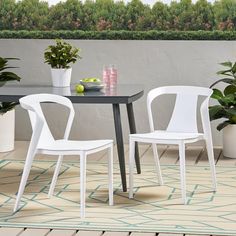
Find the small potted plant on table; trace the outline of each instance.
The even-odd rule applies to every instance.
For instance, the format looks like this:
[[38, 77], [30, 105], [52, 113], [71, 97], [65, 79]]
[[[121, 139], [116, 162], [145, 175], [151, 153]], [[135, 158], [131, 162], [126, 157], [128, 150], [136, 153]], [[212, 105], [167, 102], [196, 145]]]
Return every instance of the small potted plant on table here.
[[[15, 129], [15, 111], [14, 107], [19, 103], [13, 102], [0, 102], [0, 152], [5, 152], [10, 151], [14, 149]], [[0, 57], [0, 86], [2, 86], [8, 81], [20, 81], [20, 77], [14, 73], [6, 70], [16, 67], [12, 67], [8, 66], [8, 62], [9, 60], [18, 59], [16, 58], [4, 58]]]
[[227, 85], [222, 91], [218, 89], [214, 88], [213, 93], [211, 97], [219, 103], [217, 105], [209, 107], [210, 119], [213, 120], [223, 119], [219, 125], [217, 126], [217, 130], [223, 130], [223, 155], [227, 157], [236, 158], [236, 63], [228, 62], [224, 62], [220, 64], [228, 69], [217, 72], [218, 75], [224, 76], [224, 78], [220, 79], [211, 85], [211, 88], [220, 82], [226, 83]]
[[77, 60], [81, 58], [79, 54], [80, 50], [79, 48], [74, 47], [68, 43], [60, 39], [56, 39], [56, 45], [52, 45], [48, 46], [44, 53], [45, 63], [49, 64], [51, 67], [51, 69], [52, 83], [54, 87], [69, 87], [70, 85], [72, 69], [71, 67], [71, 63], [75, 63]]

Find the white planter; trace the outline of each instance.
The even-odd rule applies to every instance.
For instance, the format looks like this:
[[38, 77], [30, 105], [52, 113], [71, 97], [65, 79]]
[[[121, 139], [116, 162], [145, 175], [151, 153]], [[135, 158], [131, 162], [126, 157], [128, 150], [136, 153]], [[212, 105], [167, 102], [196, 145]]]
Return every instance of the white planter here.
[[55, 87], [68, 87], [70, 86], [71, 78], [72, 68], [66, 69], [57, 69], [51, 68], [52, 84]]
[[2, 115], [0, 113], [0, 131], [1, 129], [0, 136], [0, 152], [6, 152], [10, 151], [14, 149], [15, 128], [15, 127], [15, 111], [14, 109]]
[[227, 125], [223, 130], [223, 155], [227, 157], [234, 158], [236, 158], [236, 125]]
[[53, 94], [56, 94], [66, 96], [70, 96], [71, 94], [71, 88], [69, 87], [53, 87], [52, 90]]

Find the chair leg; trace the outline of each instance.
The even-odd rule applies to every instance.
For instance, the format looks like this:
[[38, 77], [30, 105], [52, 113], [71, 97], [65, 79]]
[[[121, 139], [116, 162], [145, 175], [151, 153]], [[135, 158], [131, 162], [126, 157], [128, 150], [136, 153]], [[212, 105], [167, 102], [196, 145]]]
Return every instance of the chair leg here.
[[113, 143], [108, 150], [108, 171], [109, 187], [109, 205], [113, 205]]
[[130, 139], [129, 144], [129, 198], [133, 198], [133, 177], [134, 167], [134, 163], [135, 159], [134, 158], [135, 142]]
[[81, 218], [85, 218], [85, 201], [86, 185], [86, 157], [87, 159], [86, 154], [85, 152], [82, 152], [80, 156], [80, 209], [80, 216]]
[[29, 151], [27, 155], [22, 176], [20, 183], [19, 189], [17, 195], [16, 201], [15, 203], [13, 212], [16, 212], [18, 210], [21, 198], [24, 192], [25, 187], [28, 179], [32, 164], [35, 155], [34, 151]]
[[58, 177], [61, 167], [63, 159], [63, 157], [61, 154], [58, 159], [54, 173], [51, 184], [49, 189], [48, 196], [49, 198], [53, 195], [56, 184]]
[[185, 161], [185, 145], [182, 141], [179, 145], [179, 150], [180, 166], [180, 171], [181, 187], [181, 191], [183, 203], [185, 204], [187, 203], [186, 190], [186, 178]]
[[156, 144], [152, 144], [152, 146], [154, 158], [156, 170], [158, 177], [160, 186], [161, 185], [163, 185], [163, 180], [161, 170], [159, 158], [157, 149]]
[[212, 179], [213, 191], [216, 191], [217, 185], [216, 174], [215, 165], [214, 154], [212, 142], [208, 140], [206, 140], [206, 146], [208, 157], [209, 162], [210, 166]]

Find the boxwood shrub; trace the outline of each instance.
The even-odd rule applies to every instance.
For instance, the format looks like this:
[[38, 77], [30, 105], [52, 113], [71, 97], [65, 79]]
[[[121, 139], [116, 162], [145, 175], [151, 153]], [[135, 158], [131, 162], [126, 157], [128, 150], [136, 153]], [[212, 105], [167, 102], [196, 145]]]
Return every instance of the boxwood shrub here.
[[79, 30], [69, 31], [65, 30], [53, 31], [31, 31], [21, 30], [17, 31], [7, 30], [2, 30], [0, 33], [0, 38], [3, 39], [53, 39], [57, 38], [70, 39], [99, 40], [236, 40], [236, 31], [158, 31], [154, 30], [146, 31], [126, 31], [122, 30], [116, 31], [83, 31]]

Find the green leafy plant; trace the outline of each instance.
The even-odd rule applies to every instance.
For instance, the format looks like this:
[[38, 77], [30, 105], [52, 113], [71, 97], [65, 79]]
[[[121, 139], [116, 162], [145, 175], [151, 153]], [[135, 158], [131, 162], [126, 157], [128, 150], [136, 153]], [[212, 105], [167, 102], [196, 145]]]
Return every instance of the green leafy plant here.
[[211, 120], [215, 120], [223, 118], [224, 120], [217, 126], [217, 130], [219, 130], [219, 131], [225, 127], [230, 124], [236, 124], [236, 61], [235, 63], [229, 62], [224, 62], [220, 64], [223, 66], [228, 68], [217, 72], [218, 76], [219, 75], [224, 77], [220, 79], [211, 85], [211, 88], [217, 84], [221, 82], [225, 83], [228, 85], [224, 88], [223, 92], [220, 90], [215, 88], [213, 89], [213, 93], [211, 97], [216, 100], [220, 104], [213, 106], [209, 106], [210, 118]]
[[[20, 81], [21, 79], [19, 76], [12, 72], [6, 70], [14, 68], [17, 68], [15, 67], [9, 66], [8, 63], [9, 60], [18, 60], [18, 58], [4, 58], [0, 57], [0, 86], [2, 86], [8, 81]], [[0, 114], [3, 114], [7, 112], [8, 111], [12, 110], [18, 103], [14, 102], [0, 102]]]
[[202, 30], [196, 31], [160, 31], [158, 30], [140, 31], [116, 30], [98, 31], [69, 30], [37, 31], [30, 31], [22, 30], [18, 31], [4, 30], [0, 30], [0, 38], [9, 39], [15, 38], [18, 39], [55, 39], [59, 38], [68, 39], [73, 39], [96, 40], [138, 40], [228, 40], [236, 40], [236, 31], [206, 31]]
[[74, 63], [79, 59], [81, 58], [79, 54], [80, 50], [79, 48], [74, 47], [61, 39], [56, 39], [56, 45], [51, 45], [46, 49], [44, 53], [45, 63], [49, 64], [53, 68], [61, 68], [65, 69], [70, 68], [70, 64], [73, 63]]
[[83, 30], [87, 31], [96, 30], [100, 31], [109, 30], [126, 30], [133, 31], [162, 30], [184, 31], [213, 30], [230, 31], [234, 32], [236, 28], [236, 0], [219, 0], [215, 1], [201, 0], [194, 1], [188, 0], [171, 1], [172, 4], [160, 3], [164, 1], [158, 1], [152, 6], [144, 3], [140, 0], [123, 1], [107, 0], [89, 0], [83, 1], [73, 0], [61, 1], [55, 5], [51, 6], [45, 1], [35, 0], [23, 0], [19, 1], [11, 0], [0, 0], [0, 30], [13, 30], [17, 31], [26, 30], [32, 31], [33, 30], [51, 31], [58, 30]]

